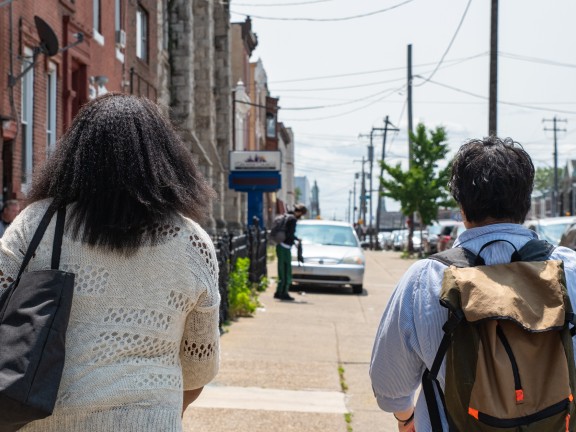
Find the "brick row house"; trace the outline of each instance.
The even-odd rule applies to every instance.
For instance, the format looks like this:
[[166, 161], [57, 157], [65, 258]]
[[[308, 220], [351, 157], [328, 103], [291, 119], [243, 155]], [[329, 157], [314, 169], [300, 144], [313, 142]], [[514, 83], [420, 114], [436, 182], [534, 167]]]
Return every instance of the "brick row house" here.
[[[240, 230], [246, 222], [246, 197], [227, 188], [228, 152], [235, 149], [290, 149], [292, 155], [284, 159], [290, 164], [284, 177], [293, 178], [293, 139], [290, 131], [277, 122], [277, 101], [268, 94], [265, 81], [254, 81], [259, 65], [248, 61], [257, 40], [251, 29], [249, 19], [239, 25], [230, 23], [229, 3], [217, 0], [16, 0], [0, 1], [0, 119], [2, 199], [24, 199], [34, 171], [45, 161], [81, 106], [89, 100], [110, 91], [129, 93], [147, 97], [164, 106], [201, 169], [218, 193], [207, 230]], [[250, 86], [246, 98], [268, 107], [260, 112], [253, 111], [242, 133], [235, 129], [235, 90], [242, 79]], [[58, 42], [58, 51], [47, 52], [46, 44], [53, 45], [52, 34]], [[234, 28], [241, 27], [241, 48], [236, 45]], [[277, 207], [274, 193], [267, 200], [268, 208]], [[242, 74], [235, 72], [239, 57], [244, 61]], [[262, 89], [261, 95], [252, 94], [255, 88]]]
[[272, 96], [269, 90], [267, 74], [261, 59], [251, 61], [251, 56], [258, 43], [257, 37], [253, 30], [249, 16], [244, 22], [232, 23], [232, 80], [234, 84], [233, 96], [234, 128], [233, 150], [245, 150], [252, 151], [257, 150], [280, 151], [282, 155], [282, 165], [281, 169], [282, 187], [279, 191], [271, 193], [265, 193], [264, 200], [264, 225], [269, 227], [277, 214], [291, 210], [295, 203], [294, 184], [294, 137], [292, 129], [287, 127], [279, 121], [280, 115], [279, 98]]

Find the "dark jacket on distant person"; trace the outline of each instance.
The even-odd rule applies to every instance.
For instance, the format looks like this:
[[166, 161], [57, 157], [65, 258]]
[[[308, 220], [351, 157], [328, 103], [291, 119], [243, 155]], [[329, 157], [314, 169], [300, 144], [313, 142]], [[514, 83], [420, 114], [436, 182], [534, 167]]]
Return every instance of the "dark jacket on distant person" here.
[[295, 213], [291, 211], [286, 214], [287, 219], [285, 226], [285, 239], [281, 244], [292, 247], [297, 239], [295, 235], [297, 219], [294, 214]]

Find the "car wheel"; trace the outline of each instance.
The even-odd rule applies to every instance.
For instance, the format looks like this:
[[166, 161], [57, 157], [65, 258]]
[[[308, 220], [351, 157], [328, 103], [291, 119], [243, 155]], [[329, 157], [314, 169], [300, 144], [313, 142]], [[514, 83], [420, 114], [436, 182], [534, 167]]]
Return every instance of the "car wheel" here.
[[352, 288], [353, 294], [359, 295], [363, 293], [363, 285], [361, 284], [357, 284], [359, 285], [352, 285]]

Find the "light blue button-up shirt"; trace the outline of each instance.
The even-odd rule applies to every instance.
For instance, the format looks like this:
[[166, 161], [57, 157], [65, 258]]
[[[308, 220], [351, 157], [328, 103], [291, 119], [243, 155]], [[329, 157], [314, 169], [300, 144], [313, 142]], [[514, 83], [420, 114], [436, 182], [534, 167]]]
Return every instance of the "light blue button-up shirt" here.
[[[431, 367], [443, 335], [442, 327], [448, 316], [447, 309], [439, 305], [439, 296], [445, 265], [434, 260], [424, 259], [413, 264], [401, 279], [391, 297], [383, 315], [374, 344], [370, 370], [370, 376], [379, 407], [388, 412], [403, 411], [411, 406], [425, 369]], [[476, 254], [484, 244], [492, 240], [508, 240], [519, 250], [528, 240], [538, 238], [536, 233], [517, 224], [494, 224], [465, 230], [455, 242], [454, 247], [462, 246]], [[571, 299], [573, 309], [576, 310], [576, 252], [564, 247], [557, 247], [551, 255], [551, 259], [563, 260], [564, 264], [568, 291]], [[508, 242], [497, 242], [484, 249], [481, 254], [487, 265], [509, 262], [514, 249]], [[419, 394], [415, 412], [415, 427], [418, 432], [430, 432], [431, 427], [423, 391]], [[443, 363], [438, 376], [440, 384], [444, 389], [445, 375], [445, 364]], [[444, 429], [448, 431], [447, 422], [443, 419]]]

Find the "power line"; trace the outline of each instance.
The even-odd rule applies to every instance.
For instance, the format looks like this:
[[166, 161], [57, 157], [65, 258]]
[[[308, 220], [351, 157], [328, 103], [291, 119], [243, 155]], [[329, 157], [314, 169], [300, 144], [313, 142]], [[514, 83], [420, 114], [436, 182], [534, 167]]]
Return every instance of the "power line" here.
[[526, 56], [510, 53], [499, 51], [499, 56], [505, 58], [524, 61], [528, 62], [545, 64], [555, 66], [572, 68], [576, 68], [576, 64], [574, 64], [559, 62], [553, 60], [543, 59], [535, 57]]
[[353, 100], [334, 104], [326, 105], [315, 106], [301, 107], [282, 107], [282, 111], [290, 110], [294, 111], [309, 110], [321, 109], [330, 108], [341, 106], [355, 103], [365, 101], [372, 98], [387, 92], [394, 91], [394, 89], [387, 89], [383, 90], [374, 94]]
[[[401, 77], [403, 78], [398, 78], [387, 80], [375, 82], [360, 84], [346, 86], [322, 88], [293, 89], [281, 89], [275, 88], [274, 91], [277, 92], [313, 92], [324, 91], [345, 90], [355, 88], [365, 87], [387, 83], [393, 82], [404, 81], [406, 77]], [[479, 57], [482, 55], [488, 54], [487, 53], [459, 59], [450, 60], [451, 64], [447, 64], [442, 68], [448, 68]], [[423, 64], [419, 66], [426, 66]]]
[[400, 87], [390, 92], [390, 93], [367, 104], [352, 110], [337, 114], [329, 116], [313, 118], [291, 119], [285, 119], [285, 121], [290, 122], [296, 122], [301, 121], [305, 122], [310, 121], [314, 121], [330, 119], [344, 116], [360, 110], [364, 109], [377, 103], [385, 99], [400, 90], [406, 87], [406, 84]]
[[[270, 81], [269, 84], [274, 84], [321, 80], [335, 78], [364, 75], [401, 70], [405, 70], [405, 65], [396, 67], [374, 70], [332, 75], [321, 76], [292, 79], [276, 81]], [[553, 66], [572, 68], [576, 68], [576, 64], [558, 62], [556, 61], [514, 54], [500, 51], [498, 56], [501, 57], [528, 62], [545, 64]], [[441, 64], [450, 63], [457, 64], [488, 55], [489, 51], [487, 51], [466, 57], [448, 60], [443, 60]], [[413, 65], [414, 68], [426, 66], [437, 65], [441, 63], [429, 62], [431, 63], [422, 63], [417, 65]], [[311, 89], [308, 91], [321, 90], [323, 89]], [[305, 92], [309, 90], [301, 90]]]
[[279, 89], [275, 88], [274, 91], [275, 93], [286, 92], [308, 92], [329, 91], [350, 89], [363, 87], [367, 87], [377, 85], [394, 82], [402, 81], [406, 78], [398, 78], [394, 79], [387, 80], [361, 84], [347, 86], [323, 88], [318, 88], [296, 89]]
[[428, 78], [417, 86], [420, 86], [424, 84], [433, 77], [439, 68], [454, 42], [459, 31], [463, 23], [469, 9], [472, 0], [469, 0], [463, 13], [459, 23], [452, 37], [448, 46], [445, 51], [440, 60], [433, 71]]
[[266, 4], [241, 3], [234, 3], [235, 6], [240, 6], [261, 7], [275, 7], [292, 6], [305, 5], [321, 3], [335, 1], [333, 0], [314, 0], [312, 1], [303, 2], [289, 3]]
[[[555, 112], [570, 114], [576, 114], [576, 111], [552, 109], [523, 104], [519, 103], [510, 102], [499, 100], [498, 103], [506, 105], [515, 106], [528, 109], [544, 111]], [[448, 85], [437, 82], [438, 81], [429, 80], [429, 82], [437, 85], [443, 87], [462, 93], [467, 94], [471, 96], [483, 99], [488, 101], [488, 97], [471, 92]], [[423, 78], [419, 76], [415, 76], [415, 77]]]
[[[399, 66], [395, 67], [375, 70], [331, 75], [311, 77], [276, 81], [270, 81], [269, 84], [287, 83], [328, 79], [331, 78], [338, 78], [350, 76], [355, 76], [371, 74], [383, 72], [393, 71], [400, 70], [405, 70], [405, 66]], [[461, 62], [466, 61], [487, 55], [489, 51], [486, 51], [481, 53], [467, 57], [450, 60], [446, 62]], [[424, 63], [413, 66], [418, 67], [434, 65], [437, 63], [431, 62], [429, 63]]]
[[403, 2], [384, 9], [362, 14], [351, 16], [336, 18], [295, 18], [269, 17], [240, 13], [235, 11], [231, 11], [231, 13], [243, 16], [267, 20], [286, 21], [298, 21], [321, 22], [335, 22], [351, 20], [371, 16], [389, 11], [397, 8], [406, 4], [410, 3], [415, 0], [407, 0]]

